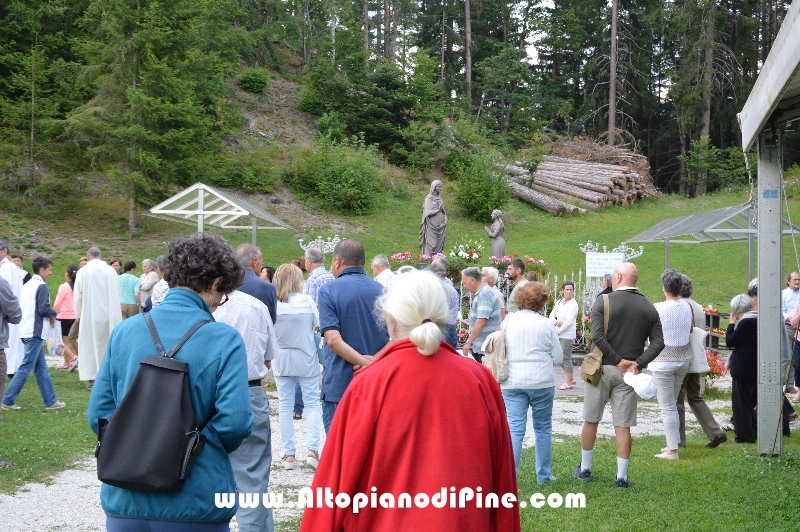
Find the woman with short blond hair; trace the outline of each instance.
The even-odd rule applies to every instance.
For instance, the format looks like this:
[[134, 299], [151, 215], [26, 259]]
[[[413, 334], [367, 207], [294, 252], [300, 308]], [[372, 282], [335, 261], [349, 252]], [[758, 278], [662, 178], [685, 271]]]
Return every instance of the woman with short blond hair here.
[[295, 401], [295, 383], [299, 383], [305, 408], [308, 447], [307, 462], [311, 467], [316, 467], [319, 459], [319, 447], [322, 422], [318, 378], [320, 371], [313, 330], [319, 327], [318, 310], [312, 298], [300, 293], [304, 282], [301, 269], [293, 264], [282, 264], [275, 272], [273, 282], [277, 291], [277, 317], [275, 325], [275, 333], [278, 346], [278, 354], [272, 363], [279, 399], [279, 423], [284, 451], [281, 464], [287, 469], [293, 469], [295, 465], [294, 429], [292, 412]]

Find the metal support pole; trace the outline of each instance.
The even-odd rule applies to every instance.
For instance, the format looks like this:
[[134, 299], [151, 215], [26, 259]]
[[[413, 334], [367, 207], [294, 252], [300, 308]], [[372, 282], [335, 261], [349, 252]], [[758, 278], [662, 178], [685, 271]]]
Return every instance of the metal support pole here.
[[[751, 233], [748, 236], [748, 275], [747, 282], [749, 283], [755, 276], [755, 235]], [[752, 222], [749, 228], [752, 229]]]
[[669, 269], [670, 259], [670, 242], [669, 238], [665, 238], [665, 266], [664, 270]]
[[197, 229], [198, 233], [204, 233], [204, 213], [203, 215], [204, 207], [204, 199], [205, 191], [201, 186], [198, 190], [198, 220]]
[[253, 246], [257, 246], [257, 229], [258, 221], [256, 217], [255, 216], [251, 216], [252, 234], [252, 244]]
[[780, 132], [773, 134], [766, 128], [759, 137], [758, 152], [758, 273], [759, 277], [758, 298], [759, 303], [758, 312], [758, 452], [763, 455], [780, 455], [782, 451], [782, 385], [780, 377], [781, 347], [781, 335], [785, 334], [780, 304], [781, 300], [782, 215], [781, 210], [781, 161]]

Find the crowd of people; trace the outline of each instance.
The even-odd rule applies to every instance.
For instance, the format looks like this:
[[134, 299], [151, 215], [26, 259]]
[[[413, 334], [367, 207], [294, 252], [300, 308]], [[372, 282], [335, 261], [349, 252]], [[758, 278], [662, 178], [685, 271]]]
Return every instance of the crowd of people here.
[[[259, 247], [245, 243], [234, 250], [221, 237], [198, 234], [173, 241], [164, 255], [142, 261], [140, 276], [135, 261], [105, 260], [95, 246], [79, 264], [67, 267], [52, 308], [47, 283], [53, 272], [51, 260], [37, 256], [28, 275], [8, 254], [8, 246], [0, 241], [0, 389], [3, 411], [20, 410], [15, 400], [32, 371], [47, 410], [62, 408], [47, 370], [42, 343], [59, 323], [64, 356], [60, 370], [75, 371], [92, 391], [87, 416], [93, 431], [116, 410], [144, 357], [155, 352], [143, 313], [148, 313], [166, 350], [203, 319], [215, 322], [198, 329], [174, 357], [187, 363], [196, 424], [205, 423], [206, 450], [195, 460], [184, 487], [176, 494], [138, 492], [103, 484], [101, 494], [108, 530], [184, 530], [225, 530], [235, 514], [241, 530], [273, 530], [272, 510], [264, 506], [220, 508], [197, 502], [210, 500], [207, 492], [267, 493], [274, 448], [281, 448], [280, 466], [290, 470], [302, 465], [294, 439], [294, 420], [306, 416], [306, 465], [316, 469], [312, 487], [350, 494], [367, 493], [377, 484], [385, 494], [435, 493], [443, 486], [468, 486], [486, 493], [515, 493], [529, 410], [534, 429], [536, 481], [541, 484], [553, 482], [552, 431], [557, 366], [561, 366], [567, 379], [557, 389], [568, 390], [576, 386], [572, 356], [578, 313], [574, 282], [565, 280], [549, 314], [545, 312], [552, 293], [515, 258], [503, 272], [513, 287], [507, 298], [496, 288], [501, 271], [470, 266], [461, 272], [461, 287], [470, 294], [467, 336], [459, 343], [456, 324], [462, 319], [462, 296], [447, 276], [447, 259], [435, 257], [426, 272], [413, 268], [393, 272], [385, 255], [374, 256], [367, 276], [365, 248], [355, 239], [343, 239], [335, 246], [330, 271], [320, 248], [309, 248], [301, 259], [274, 268], [266, 265]], [[585, 386], [580, 462], [571, 474], [580, 481], [592, 481], [593, 448], [605, 407], [610, 402], [617, 452], [616, 488], [629, 488], [628, 469], [632, 443], [630, 428], [637, 422], [637, 395], [625, 376], [648, 370], [657, 386], [666, 446], [655, 458], [676, 460], [685, 444], [685, 399], [714, 448], [728, 440], [724, 428], [736, 430], [736, 443], [756, 440], [757, 284], [734, 299], [726, 340], [733, 351], [730, 358], [733, 418], [729, 427], [720, 427], [703, 399], [703, 375], [690, 371], [692, 328], [706, 326], [703, 310], [692, 298], [692, 280], [677, 270], [666, 270], [661, 278], [665, 300], [654, 305], [637, 290], [637, 266], [624, 262], [602, 280], [604, 289], [591, 306], [591, 340], [603, 352], [600, 383]], [[300, 530], [356, 528], [393, 529], [414, 524], [458, 530], [519, 530], [519, 507], [416, 508], [412, 513], [387, 512], [376, 506], [353, 510], [316, 505], [306, 509]], [[499, 383], [482, 363], [486, 338], [501, 327], [509, 377]], [[800, 275], [792, 273], [783, 297], [788, 347], [800, 321]], [[271, 369], [277, 387], [280, 446], [272, 442], [268, 399], [263, 384]], [[784, 404], [785, 432], [795, 412], [787, 399]], [[6, 374], [13, 375], [4, 391]]]

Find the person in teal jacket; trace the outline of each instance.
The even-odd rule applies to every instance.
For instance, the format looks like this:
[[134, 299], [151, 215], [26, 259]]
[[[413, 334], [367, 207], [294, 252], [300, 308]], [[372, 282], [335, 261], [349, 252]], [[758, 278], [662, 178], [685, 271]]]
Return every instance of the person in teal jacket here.
[[[181, 490], [173, 493], [152, 493], [138, 492], [103, 484], [101, 488], [101, 504], [107, 516], [106, 526], [108, 531], [226, 531], [238, 507], [218, 508], [215, 502], [215, 493], [232, 493], [236, 492], [233, 471], [228, 457], [251, 432], [253, 418], [249, 400], [246, 351], [241, 335], [228, 325], [214, 322], [211, 314], [242, 281], [243, 273], [230, 246], [221, 237], [197, 234], [171, 242], [165, 277], [171, 289], [161, 305], [150, 312], [166, 352], [193, 326], [202, 319], [212, 321], [199, 329], [176, 354], [174, 358], [188, 362], [191, 397], [196, 423], [200, 424], [214, 407], [216, 412], [203, 432], [206, 438], [205, 447], [193, 463]], [[91, 395], [87, 415], [91, 429], [97, 434], [99, 418], [109, 418], [117, 407], [132, 381], [142, 358], [157, 354], [143, 315], [138, 315], [119, 324], [113, 331]]]

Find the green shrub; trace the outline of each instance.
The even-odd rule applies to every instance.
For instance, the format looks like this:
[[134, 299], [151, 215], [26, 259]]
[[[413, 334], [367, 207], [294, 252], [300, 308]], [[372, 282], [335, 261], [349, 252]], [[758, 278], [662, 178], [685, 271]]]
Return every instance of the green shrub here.
[[462, 154], [457, 162], [451, 163], [450, 170], [457, 180], [456, 187], [455, 203], [463, 212], [466, 216], [477, 221], [491, 222], [491, 212], [496, 209], [503, 209], [511, 198], [511, 191], [509, 185], [496, 169], [494, 161], [485, 155]]
[[320, 133], [325, 139], [337, 143], [341, 143], [347, 140], [346, 125], [337, 112], [333, 111], [323, 114], [317, 123]]
[[266, 71], [260, 68], [252, 68], [245, 72], [239, 79], [239, 86], [244, 90], [255, 94], [264, 95], [269, 85], [269, 76]]
[[291, 167], [283, 176], [284, 180], [294, 192], [314, 200], [323, 206], [344, 214], [362, 214], [370, 212], [376, 204], [382, 181], [382, 162], [376, 150], [358, 145], [323, 142], [318, 148], [309, 149], [299, 153]]
[[308, 86], [304, 86], [299, 90], [298, 97], [298, 108], [306, 113], [318, 116], [323, 114], [324, 111], [322, 103], [316, 91]]

